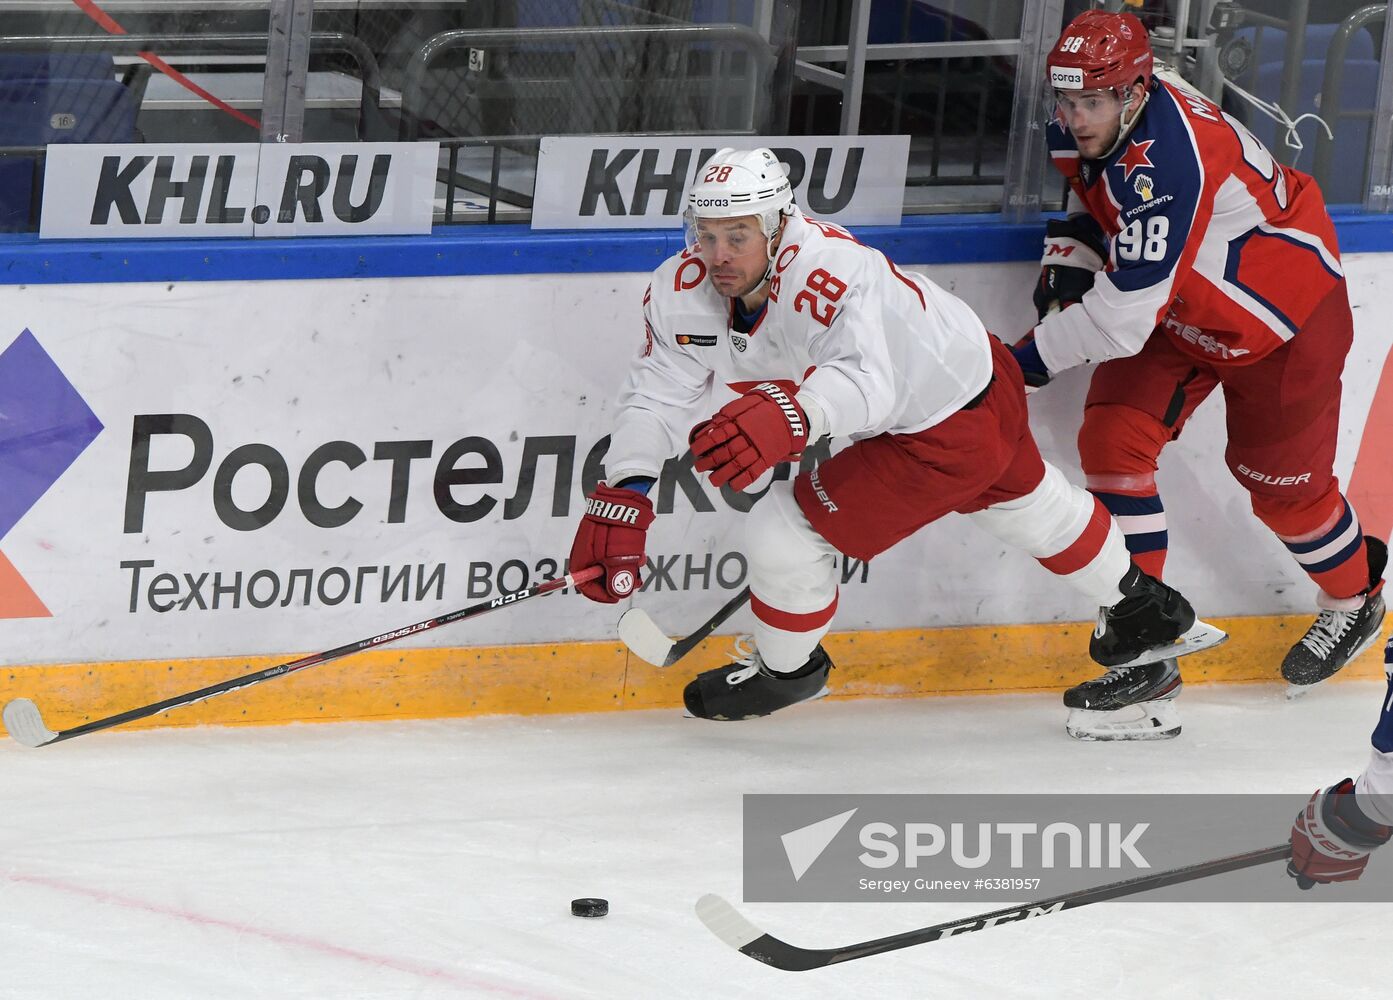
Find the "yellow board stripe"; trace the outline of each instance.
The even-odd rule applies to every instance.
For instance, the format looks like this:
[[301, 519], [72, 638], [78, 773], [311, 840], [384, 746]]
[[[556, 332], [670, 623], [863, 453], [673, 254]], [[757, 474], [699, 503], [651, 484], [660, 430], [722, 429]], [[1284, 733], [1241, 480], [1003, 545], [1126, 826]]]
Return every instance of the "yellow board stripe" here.
[[[710, 639], [679, 665], [664, 671], [641, 662], [616, 641], [491, 647], [376, 649], [311, 668], [136, 723], [132, 727], [287, 723], [298, 721], [438, 718], [506, 714], [573, 713], [680, 706], [682, 686], [699, 671], [727, 663], [728, 636]], [[837, 633], [823, 642], [836, 666], [831, 681], [835, 698], [892, 697], [1058, 690], [1098, 673], [1085, 653], [1091, 622]], [[296, 655], [60, 664], [0, 668], [0, 701], [27, 696], [38, 703], [50, 728], [64, 729], [294, 659]], [[1262, 616], [1215, 621], [1233, 636], [1225, 646], [1184, 659], [1186, 683], [1278, 681], [1281, 658], [1311, 622], [1305, 616]], [[1338, 675], [1336, 680], [1382, 678], [1381, 646], [1376, 645]]]

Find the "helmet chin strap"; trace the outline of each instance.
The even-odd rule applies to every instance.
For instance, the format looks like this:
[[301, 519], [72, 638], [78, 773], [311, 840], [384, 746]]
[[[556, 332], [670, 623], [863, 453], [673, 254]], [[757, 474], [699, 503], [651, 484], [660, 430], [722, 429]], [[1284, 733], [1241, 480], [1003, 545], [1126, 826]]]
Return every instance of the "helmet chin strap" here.
[[775, 263], [779, 242], [780, 233], [776, 233], [768, 238], [766, 244], [766, 252], [768, 260], [767, 266], [764, 274], [763, 281], [766, 282], [770, 281], [774, 275], [775, 269]]
[[766, 236], [766, 253], [768, 262], [762, 282], [769, 282], [775, 274], [775, 264], [784, 226], [784, 220], [789, 216], [785, 214], [780, 217], [779, 225], [774, 231]]
[[1105, 159], [1113, 154], [1121, 145], [1135, 126], [1150, 96], [1149, 90], [1144, 92], [1129, 123], [1127, 119], [1128, 104], [1124, 104], [1119, 114], [1119, 130], [1118, 135], [1113, 144], [1097, 159]]

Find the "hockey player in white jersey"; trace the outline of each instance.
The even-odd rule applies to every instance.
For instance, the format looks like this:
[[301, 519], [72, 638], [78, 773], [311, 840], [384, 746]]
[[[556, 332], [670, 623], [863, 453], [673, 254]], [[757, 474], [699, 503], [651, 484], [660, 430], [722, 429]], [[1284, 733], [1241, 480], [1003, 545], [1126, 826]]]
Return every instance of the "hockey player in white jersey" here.
[[[665, 461], [691, 445], [697, 471], [709, 474], [711, 485], [743, 490], [826, 434], [853, 442], [812, 471], [773, 485], [748, 516], [746, 540], [756, 647], [734, 664], [698, 675], [684, 690], [685, 706], [696, 717], [729, 721], [760, 716], [824, 693], [832, 664], [820, 644], [837, 610], [838, 558], [869, 559], [954, 510], [1040, 561], [1102, 609], [1089, 653], [1104, 666], [1143, 662], [1204, 648], [1226, 637], [1199, 620], [1183, 596], [1133, 566], [1117, 525], [1102, 505], [1042, 460], [1028, 427], [1022, 375], [1010, 354], [965, 304], [920, 275], [906, 273], [840, 228], [807, 218], [795, 207], [787, 175], [770, 150], [721, 150], [700, 170], [686, 202], [686, 249], [657, 268], [643, 303], [647, 337], [623, 387], [606, 465], [609, 480], [591, 493], [572, 548], [570, 566], [604, 566], [604, 576], [578, 589], [597, 602], [618, 602], [636, 590], [653, 509], [647, 495]], [[1154, 733], [1169, 728], [1165, 719], [1141, 718], [1129, 723]], [[712, 392], [736, 397], [712, 413]], [[1101, 730], [1130, 724], [1109, 712]]]
[[1356, 880], [1364, 873], [1371, 851], [1393, 839], [1393, 635], [1389, 636], [1384, 655], [1389, 684], [1379, 720], [1374, 730], [1369, 764], [1357, 779], [1345, 779], [1330, 788], [1316, 791], [1295, 821], [1291, 837], [1293, 852], [1287, 871], [1303, 890], [1320, 883]]

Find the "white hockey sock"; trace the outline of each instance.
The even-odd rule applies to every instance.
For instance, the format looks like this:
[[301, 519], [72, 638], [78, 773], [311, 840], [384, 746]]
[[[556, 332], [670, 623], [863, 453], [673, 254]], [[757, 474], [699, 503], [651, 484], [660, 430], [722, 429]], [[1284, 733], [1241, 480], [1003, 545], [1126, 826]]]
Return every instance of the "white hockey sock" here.
[[776, 672], [794, 672], [803, 666], [829, 628], [836, 609], [839, 553], [815, 531], [795, 501], [791, 482], [775, 482], [764, 500], [754, 507], [746, 523], [746, 541], [757, 647], [767, 668]]
[[967, 515], [1000, 540], [1022, 549], [1089, 598], [1096, 607], [1111, 607], [1123, 599], [1118, 585], [1132, 565], [1123, 534], [1104, 506], [1085, 490], [1070, 483], [1056, 467], [1045, 462], [1045, 473], [1039, 485], [1027, 495]]

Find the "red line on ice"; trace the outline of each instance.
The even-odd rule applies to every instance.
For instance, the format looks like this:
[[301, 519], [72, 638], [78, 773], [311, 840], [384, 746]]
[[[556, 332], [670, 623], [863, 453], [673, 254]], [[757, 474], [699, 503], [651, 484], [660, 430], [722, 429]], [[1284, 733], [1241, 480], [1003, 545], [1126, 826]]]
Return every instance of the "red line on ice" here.
[[482, 980], [439, 967], [400, 958], [366, 952], [299, 934], [267, 930], [261, 927], [160, 904], [103, 890], [91, 888], [44, 876], [8, 873], [0, 877], [12, 882], [34, 885], [109, 905], [175, 919], [201, 926], [218, 928], [260, 938], [279, 945], [296, 947], [328, 956], [346, 959], [463, 987], [493, 995], [534, 1000], [553, 1000], [549, 996], [521, 987]]

